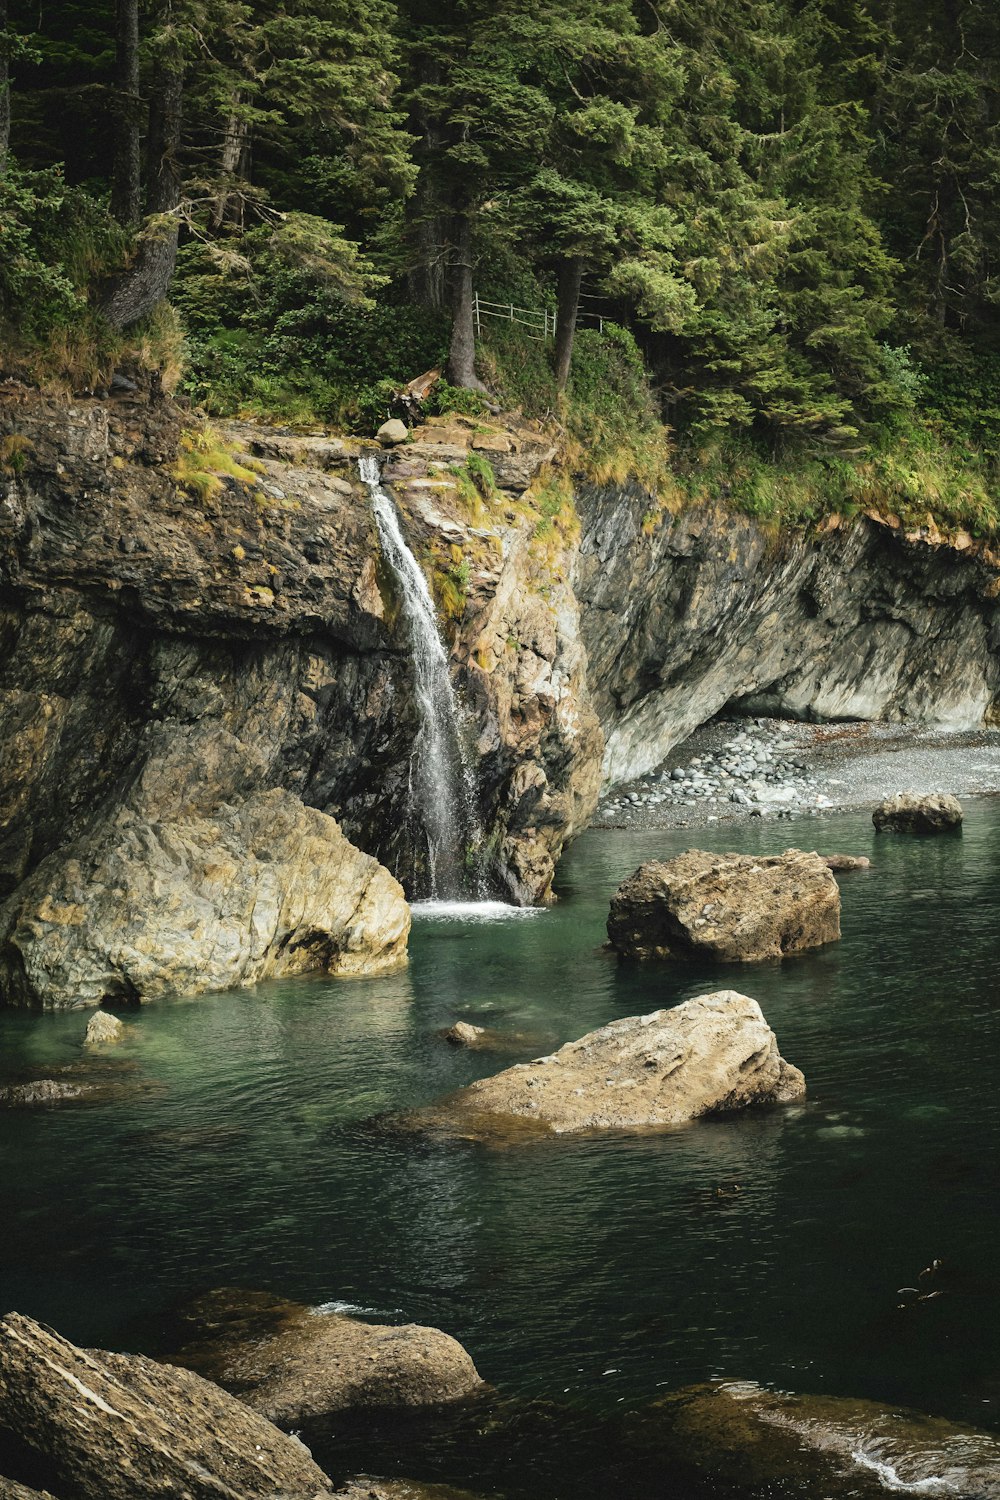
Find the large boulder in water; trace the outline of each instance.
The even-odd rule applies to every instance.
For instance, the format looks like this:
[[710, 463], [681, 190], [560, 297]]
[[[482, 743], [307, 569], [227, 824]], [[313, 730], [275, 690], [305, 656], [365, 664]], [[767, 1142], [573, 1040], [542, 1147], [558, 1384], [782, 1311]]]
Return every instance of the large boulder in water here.
[[9, 1002], [57, 1008], [152, 999], [173, 992], [192, 994], [252, 984], [264, 979], [318, 970], [341, 974], [372, 973], [404, 959], [411, 916], [401, 886], [378, 862], [349, 843], [334, 820], [284, 791], [271, 789], [203, 816], [157, 822], [125, 809], [110, 824], [66, 852], [49, 855], [0, 910], [0, 994]]
[[541, 1130], [557, 1133], [679, 1125], [703, 1115], [791, 1101], [806, 1092], [803, 1074], [780, 1057], [777, 1041], [755, 1000], [731, 990], [699, 996], [671, 1009], [614, 1021], [549, 1055], [518, 1065], [465, 1087], [442, 1102], [408, 1117], [417, 1128], [444, 1129], [473, 1139], [534, 1134]]
[[392, 1410], [450, 1403], [476, 1394], [484, 1386], [467, 1351], [454, 1339], [437, 1329], [412, 1324], [393, 1326], [371, 1324], [348, 1316], [316, 1310], [263, 1293], [224, 1288], [201, 1297], [184, 1310], [183, 1323], [194, 1335], [175, 1358], [215, 1381], [272, 1422], [292, 1426], [348, 1409]]
[[968, 1428], [912, 1410], [854, 1398], [802, 1395], [766, 1390], [751, 1382], [712, 1382], [673, 1393], [636, 1420], [638, 1441], [650, 1451], [652, 1468], [659, 1460], [670, 1473], [675, 1462], [694, 1467], [714, 1479], [731, 1481], [760, 1493], [838, 1500], [884, 1497], [887, 1491], [993, 1500], [1000, 1496], [1000, 1438], [993, 1434]]
[[840, 939], [840, 892], [831, 872], [818, 854], [792, 850], [773, 856], [711, 853], [692, 849], [666, 862], [647, 862], [622, 883], [612, 901], [607, 927], [610, 943], [623, 956], [634, 958], [705, 959], [727, 962], [747, 962], [775, 958]]
[[159, 1364], [143, 1356], [81, 1350], [34, 1320], [12, 1312], [0, 1322], [0, 1425], [33, 1451], [53, 1475], [52, 1483], [80, 1500], [249, 1500], [253, 1497], [309, 1500], [329, 1494], [333, 1487], [300, 1441], [284, 1434], [238, 1400], [192, 1372]]
[[917, 834], [932, 834], [944, 832], [960, 827], [963, 819], [963, 811], [958, 799], [949, 794], [937, 794], [923, 795], [911, 792], [902, 792], [882, 802], [873, 812], [872, 821], [878, 833], [883, 831]]

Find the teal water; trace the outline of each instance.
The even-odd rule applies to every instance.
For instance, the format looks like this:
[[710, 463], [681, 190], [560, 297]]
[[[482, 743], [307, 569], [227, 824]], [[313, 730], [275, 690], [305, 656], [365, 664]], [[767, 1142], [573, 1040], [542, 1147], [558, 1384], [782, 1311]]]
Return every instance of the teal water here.
[[[1000, 1066], [997, 943], [1000, 920], [1000, 805], [970, 804], [961, 838], [876, 838], [865, 815], [654, 834], [591, 832], [574, 846], [561, 866], [558, 907], [509, 921], [482, 924], [416, 918], [408, 969], [374, 980], [304, 979], [142, 1009], [108, 1069], [123, 1094], [106, 1102], [0, 1116], [0, 1298], [82, 1343], [148, 1348], [177, 1299], [225, 1283], [266, 1289], [312, 1303], [346, 1303], [384, 1320], [429, 1322], [458, 1336], [508, 1404], [536, 1446], [542, 1421], [551, 1462], [527, 1479], [516, 1443], [489, 1444], [383, 1437], [353, 1454], [343, 1430], [327, 1435], [341, 1462], [359, 1462], [556, 1500], [604, 1492], [593, 1455], [570, 1481], [565, 1458], [626, 1413], [677, 1387], [714, 1376], [901, 1402], [985, 1427], [999, 1427]], [[738, 987], [759, 1000], [787, 1058], [805, 1071], [810, 1093], [804, 1106], [695, 1124], [663, 1135], [550, 1140], [512, 1150], [418, 1139], [382, 1127], [380, 1119], [603, 1024], [718, 987]], [[792, 846], [872, 855], [873, 870], [842, 876], [843, 941], [811, 955], [753, 967], [623, 966], [601, 949], [609, 897], [621, 878], [647, 857], [668, 856], [696, 841], [700, 847], [771, 851]], [[87, 1013], [42, 1016], [0, 1012], [2, 1070], [45, 1069], [79, 1060]], [[521, 1037], [504, 1056], [450, 1049], [438, 1032], [462, 1017]], [[898, 1292], [936, 1259], [938, 1298], [901, 1308]]]

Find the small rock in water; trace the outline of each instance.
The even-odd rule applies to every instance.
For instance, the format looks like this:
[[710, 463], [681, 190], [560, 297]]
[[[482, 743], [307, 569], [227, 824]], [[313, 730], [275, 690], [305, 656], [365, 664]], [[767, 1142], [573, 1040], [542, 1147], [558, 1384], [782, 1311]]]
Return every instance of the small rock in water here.
[[854, 856], [843, 854], [835, 854], [821, 857], [828, 868], [834, 872], [839, 872], [870, 868], [871, 862], [869, 858], [862, 856]]
[[88, 1023], [86, 1031], [85, 1044], [89, 1046], [94, 1045], [113, 1044], [122, 1040], [125, 1029], [122, 1022], [116, 1017], [102, 1010], [98, 1010], [93, 1015]]
[[467, 1047], [474, 1046], [479, 1038], [484, 1034], [485, 1028], [460, 1020], [445, 1033], [445, 1040], [454, 1046]]

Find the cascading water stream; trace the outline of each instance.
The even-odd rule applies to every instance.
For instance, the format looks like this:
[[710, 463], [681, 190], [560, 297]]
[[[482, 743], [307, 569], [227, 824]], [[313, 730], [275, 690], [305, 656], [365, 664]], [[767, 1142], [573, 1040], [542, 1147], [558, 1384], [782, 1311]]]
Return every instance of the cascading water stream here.
[[474, 806], [474, 774], [464, 755], [457, 702], [427, 580], [404, 537], [394, 503], [382, 485], [378, 461], [374, 455], [364, 455], [359, 462], [359, 474], [370, 493], [385, 560], [394, 573], [400, 591], [401, 609], [410, 640], [419, 724], [410, 759], [410, 803], [413, 816], [420, 822], [427, 842], [427, 895], [433, 900], [460, 901], [481, 898], [482, 893], [468, 863], [480, 836]]

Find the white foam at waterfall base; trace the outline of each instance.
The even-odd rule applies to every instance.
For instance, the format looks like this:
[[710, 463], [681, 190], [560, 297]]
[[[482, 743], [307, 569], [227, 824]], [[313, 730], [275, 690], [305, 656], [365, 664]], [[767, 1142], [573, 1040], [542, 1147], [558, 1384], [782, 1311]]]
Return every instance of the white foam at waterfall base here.
[[518, 906], [494, 900], [469, 901], [429, 899], [413, 903], [411, 907], [412, 916], [418, 920], [470, 922], [496, 922], [536, 917], [542, 914], [543, 908]]
[[471, 788], [476, 784], [471, 768], [465, 763], [457, 704], [450, 677], [448, 657], [440, 637], [433, 600], [424, 573], [404, 538], [395, 505], [382, 485], [377, 456], [365, 455], [359, 461], [359, 474], [370, 493], [384, 557], [398, 582], [401, 598], [401, 611], [409, 636], [419, 726], [411, 754], [409, 788], [411, 809], [419, 820], [426, 837], [429, 893], [432, 898], [461, 899], [474, 894], [465, 864], [466, 852], [480, 841]]

